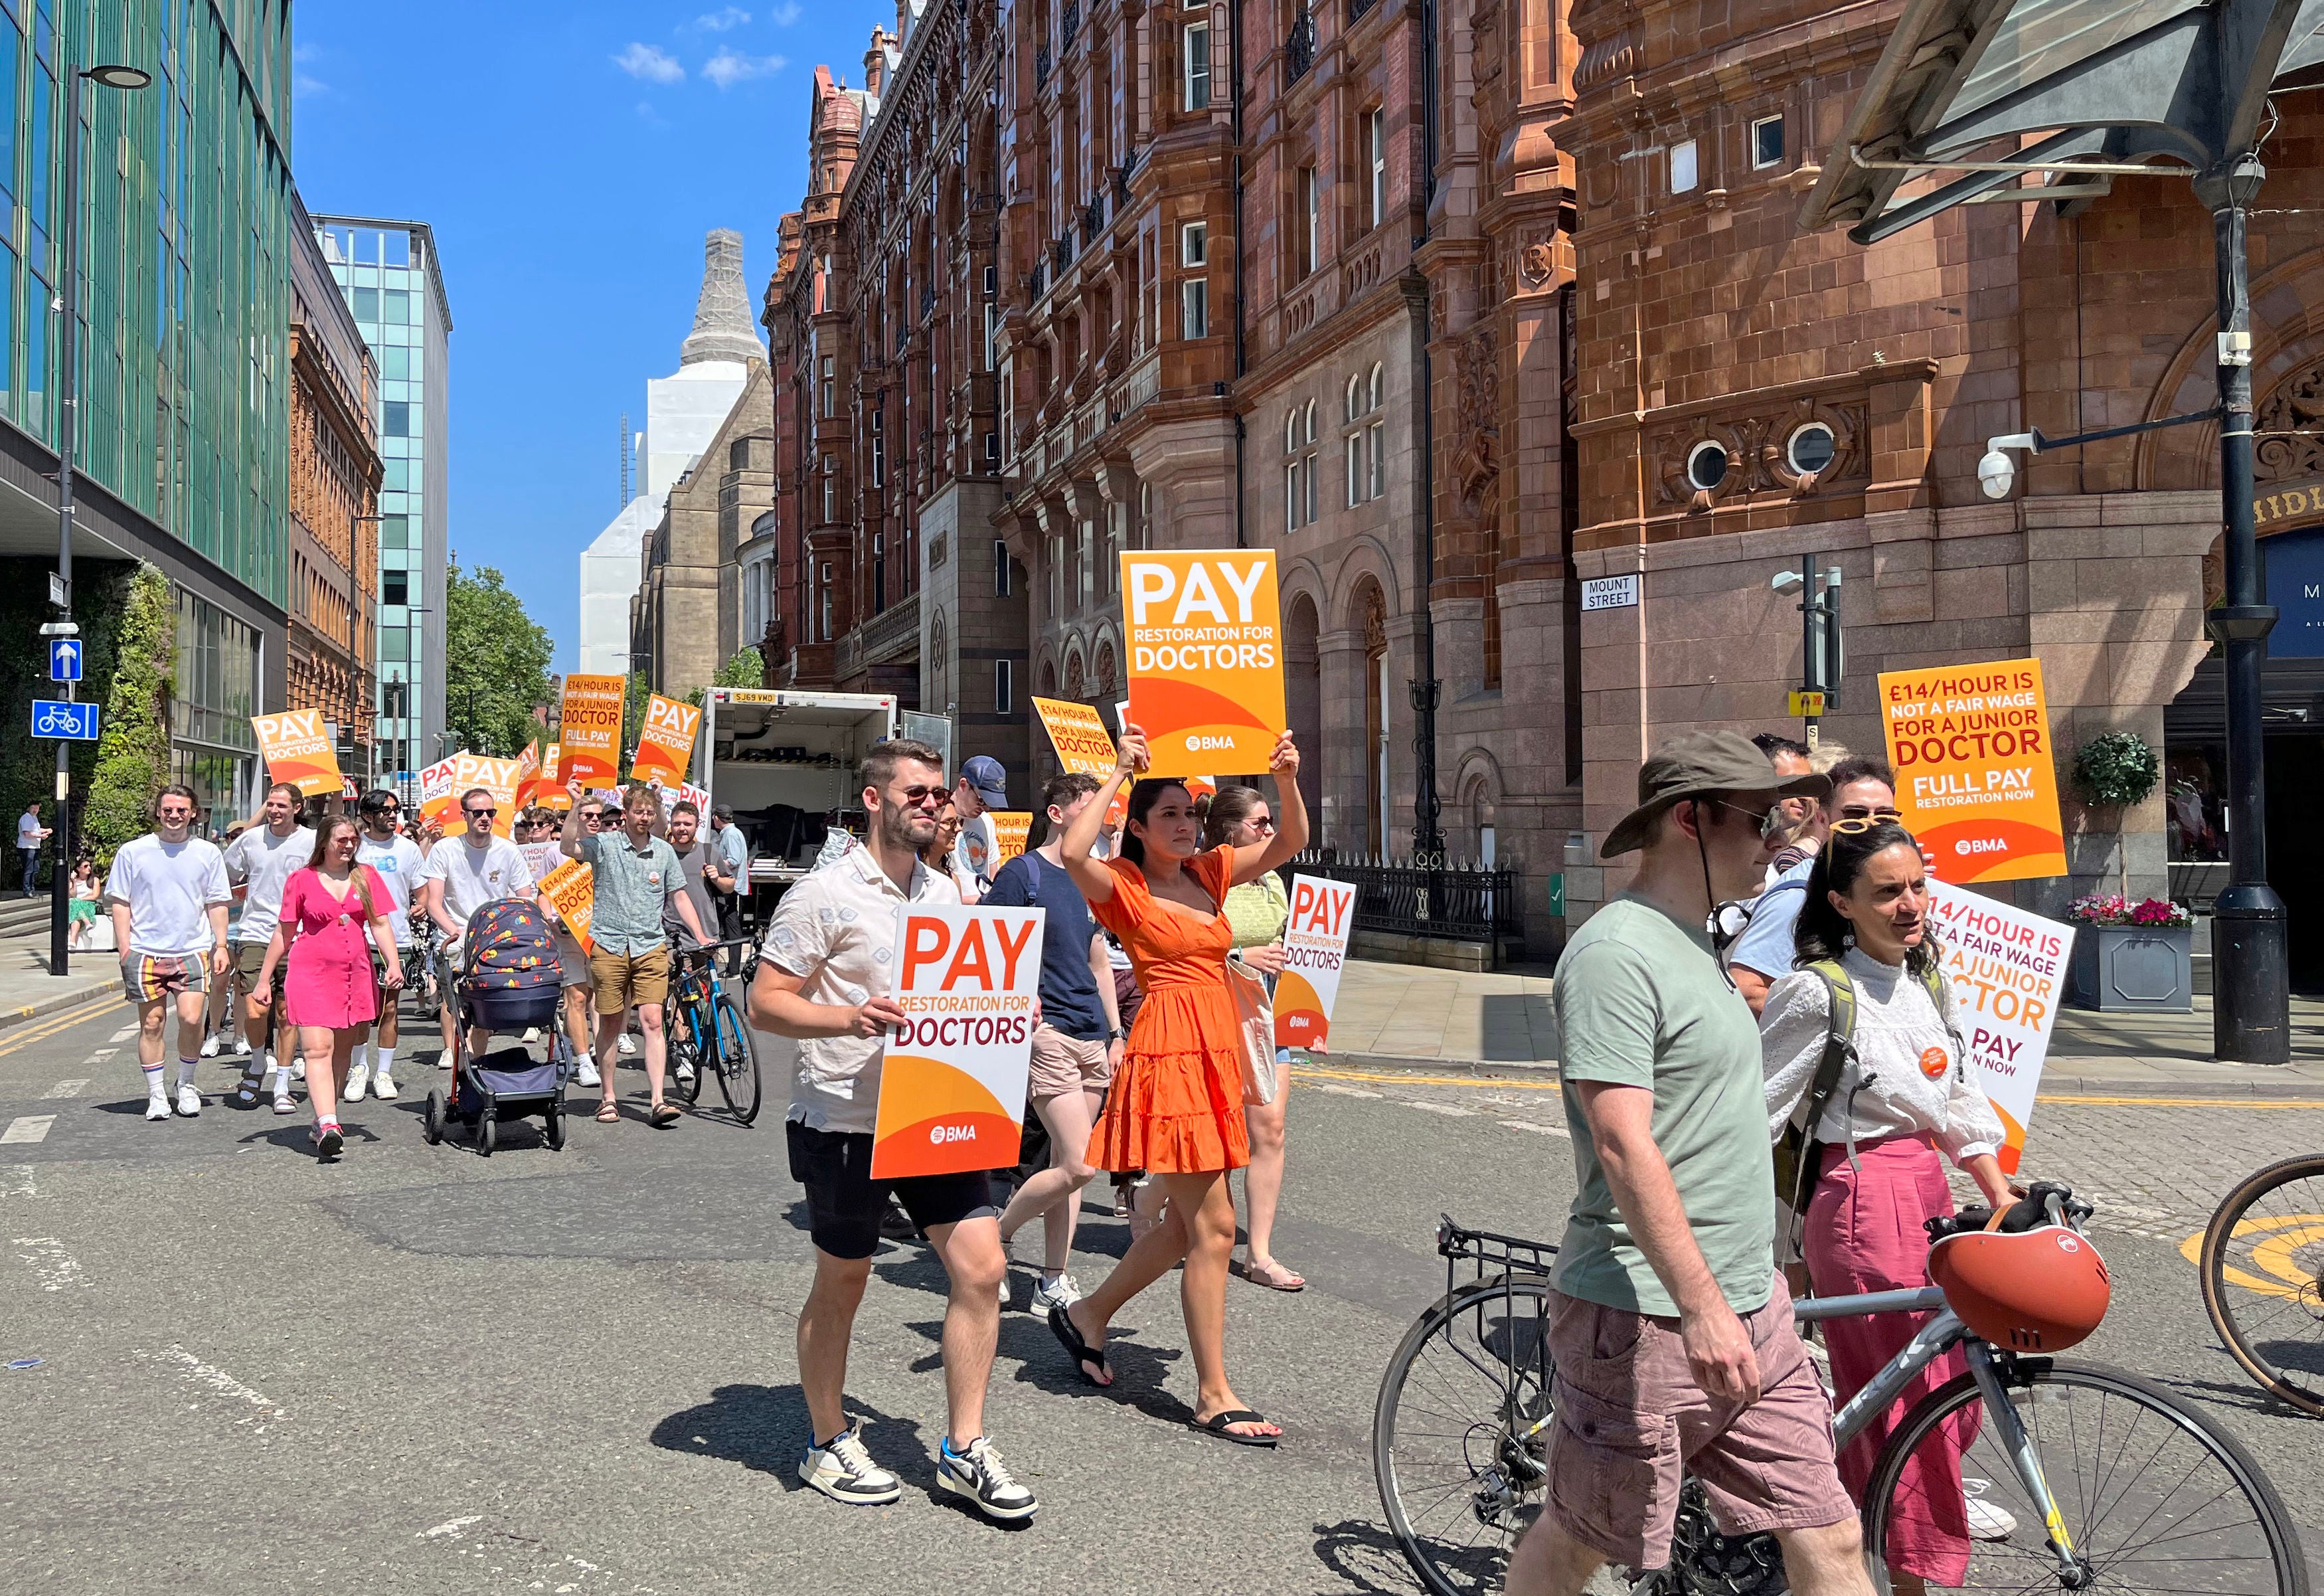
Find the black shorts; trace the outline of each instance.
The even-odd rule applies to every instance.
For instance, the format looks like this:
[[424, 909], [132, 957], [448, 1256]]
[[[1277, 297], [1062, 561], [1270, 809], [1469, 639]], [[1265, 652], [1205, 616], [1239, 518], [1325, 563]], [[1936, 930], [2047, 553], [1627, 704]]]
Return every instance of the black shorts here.
[[869, 1174], [874, 1139], [868, 1133], [824, 1132], [795, 1121], [786, 1122], [790, 1173], [806, 1189], [811, 1238], [818, 1250], [844, 1260], [871, 1258], [880, 1242], [880, 1222], [890, 1190], [921, 1230], [996, 1214], [986, 1172], [978, 1171], [875, 1182]]

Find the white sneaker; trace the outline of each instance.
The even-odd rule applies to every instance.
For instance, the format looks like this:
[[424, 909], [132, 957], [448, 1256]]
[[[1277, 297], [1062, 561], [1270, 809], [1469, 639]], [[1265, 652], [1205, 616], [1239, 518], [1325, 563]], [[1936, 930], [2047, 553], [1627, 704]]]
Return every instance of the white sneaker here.
[[342, 1098], [343, 1102], [353, 1103], [362, 1101], [367, 1089], [369, 1079], [369, 1066], [351, 1066]]
[[307, 1077], [307, 1066], [302, 1055], [294, 1059], [292, 1069], [294, 1078], [303, 1082]]
[[211, 1033], [204, 1041], [198, 1055], [204, 1059], [217, 1058], [221, 1049], [224, 1039], [219, 1033]]
[[1082, 1299], [1084, 1293], [1069, 1274], [1060, 1276], [1055, 1282], [1038, 1281], [1028, 1303], [1028, 1311], [1039, 1317], [1046, 1318], [1051, 1307], [1065, 1307]]
[[166, 1121], [172, 1117], [172, 1112], [168, 1096], [157, 1093], [149, 1096], [149, 1104], [144, 1117], [149, 1121]]
[[182, 1084], [177, 1088], [176, 1112], [184, 1117], [197, 1117], [201, 1110], [201, 1099], [196, 1087], [190, 1084]]
[[827, 1446], [812, 1446], [805, 1453], [797, 1472], [803, 1482], [835, 1500], [851, 1505], [881, 1505], [896, 1501], [902, 1494], [899, 1478], [872, 1462], [860, 1437], [860, 1420], [835, 1438]]
[[999, 1304], [1001, 1310], [1004, 1313], [1008, 1311], [1011, 1305], [1012, 1289], [1009, 1274], [1005, 1267], [999, 1283]]
[[296, 1112], [296, 1105], [290, 1093], [287, 1081], [281, 1081], [272, 1098], [272, 1112], [278, 1115], [287, 1115]]
[[1983, 1499], [1982, 1492], [1990, 1486], [1987, 1481], [1964, 1477], [1963, 1482], [1969, 1534], [1973, 1539], [1996, 1542], [2006, 1540], [2018, 1527], [2016, 1518], [2005, 1508]]
[[254, 1049], [245, 1036], [236, 1035], [234, 1039], [234, 1049], [237, 1057], [248, 1057]]
[[576, 1079], [579, 1085], [591, 1088], [601, 1087], [602, 1080], [599, 1070], [593, 1058], [584, 1058], [579, 1066]]
[[383, 1101], [395, 1101], [399, 1094], [398, 1089], [391, 1075], [382, 1069], [375, 1076], [372, 1084], [373, 1096]]
[[524, 1031], [521, 1038], [521, 1044], [525, 1046], [536, 1045], [540, 1039], [540, 1032], [538, 1028], [529, 1027]]
[[1030, 1518], [1038, 1508], [1032, 1490], [1014, 1481], [995, 1447], [982, 1436], [971, 1443], [965, 1453], [954, 1453], [947, 1440], [940, 1445], [938, 1483], [944, 1490], [966, 1497], [985, 1515], [1002, 1521]]
[[690, 1084], [695, 1081], [696, 1074], [695, 1066], [689, 1062], [680, 1062], [677, 1066], [676, 1075], [678, 1081]]
[[620, 1036], [617, 1045], [618, 1055], [624, 1057], [634, 1056], [638, 1054], [637, 1039], [625, 1031]]

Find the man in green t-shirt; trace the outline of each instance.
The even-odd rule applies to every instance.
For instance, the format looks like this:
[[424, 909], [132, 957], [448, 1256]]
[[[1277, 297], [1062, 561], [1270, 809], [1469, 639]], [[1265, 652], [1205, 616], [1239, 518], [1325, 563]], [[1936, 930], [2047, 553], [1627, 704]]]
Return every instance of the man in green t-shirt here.
[[1558, 1260], [1548, 1346], [1555, 1370], [1545, 1511], [1511, 1561], [1508, 1596], [1574, 1596], [1602, 1562], [1641, 1569], [1666, 1564], [1683, 1474], [1699, 1478], [1725, 1534], [1775, 1533], [1799, 1596], [1868, 1596], [1854, 1507], [1836, 1474], [1829, 1402], [1797, 1335], [1773, 1254], [1775, 1208], [1759, 1041], [1751, 1010], [1728, 977], [1711, 934], [1757, 887], [1767, 856], [1768, 812], [1782, 798], [1821, 795], [1823, 777], [1782, 777], [1745, 736], [1725, 732], [1683, 735], [1659, 747], [1640, 770], [1637, 807], [1608, 834], [1601, 858], [1643, 853], [1632, 882], [1573, 936], [1558, 964], [1553, 999], [1562, 1034], [1565, 1109], [1575, 1148], [1577, 1190]]

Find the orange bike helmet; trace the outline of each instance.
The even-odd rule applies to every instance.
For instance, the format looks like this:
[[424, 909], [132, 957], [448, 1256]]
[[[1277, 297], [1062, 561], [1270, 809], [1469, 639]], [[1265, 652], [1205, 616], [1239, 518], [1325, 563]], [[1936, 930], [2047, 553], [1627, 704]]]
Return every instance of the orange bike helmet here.
[[2052, 1353], [2071, 1347], [2092, 1333], [2103, 1319], [2110, 1300], [2110, 1276], [2089, 1239], [2062, 1226], [2048, 1225], [2018, 1233], [1977, 1231], [1947, 1235], [1930, 1248], [1930, 1277], [1944, 1292], [1948, 1303], [1975, 1333], [1997, 1347], [2023, 1353]]

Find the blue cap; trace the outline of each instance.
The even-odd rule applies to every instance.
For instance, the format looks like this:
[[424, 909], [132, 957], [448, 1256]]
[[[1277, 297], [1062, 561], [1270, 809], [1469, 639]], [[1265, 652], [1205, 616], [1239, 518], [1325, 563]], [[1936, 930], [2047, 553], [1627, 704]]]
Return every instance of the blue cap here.
[[978, 756], [966, 761], [961, 770], [961, 779], [973, 789], [982, 802], [992, 808], [1004, 808], [1007, 803], [1005, 769], [998, 761], [989, 756]]

